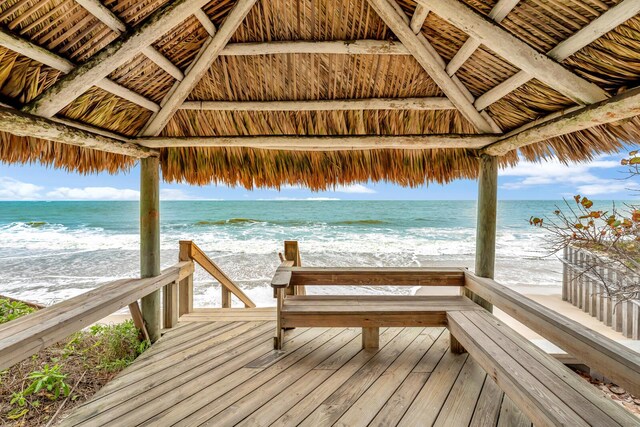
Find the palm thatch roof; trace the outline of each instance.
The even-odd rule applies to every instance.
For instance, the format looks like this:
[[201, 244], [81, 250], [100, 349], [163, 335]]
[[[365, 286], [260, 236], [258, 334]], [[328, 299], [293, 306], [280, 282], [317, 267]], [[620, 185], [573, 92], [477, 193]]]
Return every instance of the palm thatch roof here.
[[[38, 162], [84, 173], [124, 170], [137, 160], [117, 147], [149, 147], [140, 155], [159, 155], [165, 180], [202, 184], [218, 182], [249, 187], [303, 184], [315, 189], [366, 180], [386, 180], [412, 186], [477, 176], [479, 154], [499, 154], [501, 166], [516, 163], [520, 155], [533, 161], [556, 155], [562, 160], [586, 160], [640, 141], [640, 112], [635, 104], [619, 115], [607, 115], [576, 126], [573, 117], [585, 117], [620, 96], [635, 91], [640, 80], [640, 9], [636, 0], [210, 0], [0, 0], [0, 100], [6, 109], [55, 126], [57, 134], [15, 128], [11, 113], [0, 119], [0, 159], [7, 162]], [[81, 144], [61, 127], [116, 144], [103, 151], [100, 144]], [[555, 132], [533, 132], [555, 122]]]

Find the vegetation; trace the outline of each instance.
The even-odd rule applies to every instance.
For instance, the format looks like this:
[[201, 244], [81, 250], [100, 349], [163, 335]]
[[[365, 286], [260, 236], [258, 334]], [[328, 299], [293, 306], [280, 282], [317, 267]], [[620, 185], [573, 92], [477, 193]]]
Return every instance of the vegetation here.
[[[131, 320], [119, 324], [103, 325], [94, 325], [69, 337], [66, 341], [48, 348], [7, 370], [0, 372], [0, 425], [29, 426], [46, 425], [74, 406], [88, 399], [101, 387], [120, 371], [126, 367], [149, 346], [149, 342], [140, 340], [139, 333]], [[35, 309], [23, 303], [0, 298], [0, 324], [34, 311]]]
[[[593, 259], [583, 266], [585, 271], [598, 278], [603, 284], [609, 296], [613, 296], [619, 301], [623, 301], [640, 298], [640, 209], [633, 206], [626, 206], [621, 210], [614, 203], [609, 210], [595, 209], [593, 201], [586, 197], [575, 195], [572, 202], [565, 200], [565, 206], [556, 208], [552, 216], [530, 218], [530, 224], [548, 231], [548, 242], [554, 254], [570, 245], [576, 246], [588, 251], [593, 255]], [[621, 163], [629, 168], [629, 179], [640, 177], [640, 156], [638, 151], [633, 151]], [[600, 271], [603, 266], [622, 272], [616, 279], [601, 277]]]

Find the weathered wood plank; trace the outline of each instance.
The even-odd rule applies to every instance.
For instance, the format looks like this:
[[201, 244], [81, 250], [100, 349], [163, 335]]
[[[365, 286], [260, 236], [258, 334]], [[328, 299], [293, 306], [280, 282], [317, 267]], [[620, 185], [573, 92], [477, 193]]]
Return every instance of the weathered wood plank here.
[[416, 135], [382, 136], [358, 135], [326, 136], [303, 136], [281, 135], [206, 137], [141, 137], [135, 139], [136, 143], [147, 148], [209, 147], [242, 147], [260, 149], [300, 151], [347, 151], [373, 149], [416, 149], [457, 148], [480, 149], [498, 141], [498, 137], [494, 135], [469, 135], [447, 134], [445, 135]]
[[[397, 5], [396, 1], [392, 0], [392, 4], [385, 0], [369, 0], [367, 1], [402, 43], [456, 107], [466, 119], [470, 121], [481, 133], [493, 133], [494, 129], [484, 117], [479, 114], [465, 93], [451, 78], [446, 72], [442, 59], [427, 39], [420, 34], [415, 34], [411, 28], [409, 20], [402, 10], [396, 10]], [[424, 5], [430, 10], [429, 5]]]
[[53, 120], [40, 117], [9, 108], [0, 107], [0, 131], [23, 137], [33, 137], [68, 145], [140, 158], [145, 158], [158, 155], [156, 150], [149, 149], [132, 142], [126, 142], [70, 126]]
[[582, 325], [555, 312], [490, 279], [481, 278], [466, 272], [468, 288], [505, 312], [551, 341], [586, 364], [612, 379], [632, 393], [640, 394], [640, 359], [635, 352], [616, 342], [592, 331]]
[[417, 268], [373, 268], [367, 267], [337, 268], [300, 267], [292, 269], [291, 285], [301, 284], [309, 286], [315, 285], [322, 286], [341, 285], [392, 286], [464, 286], [464, 268], [431, 268], [427, 267]]
[[331, 100], [302, 100], [280, 101], [185, 101], [179, 109], [204, 111], [208, 110], [219, 111], [330, 111], [338, 110], [345, 111], [380, 110], [443, 110], [456, 109], [446, 97], [425, 97], [423, 98], [375, 98]]
[[608, 94], [596, 85], [575, 74], [552, 59], [538, 52], [533, 48], [474, 11], [468, 6], [457, 0], [419, 0], [418, 3], [423, 4], [440, 17], [468, 34], [517, 67], [573, 100], [582, 104], [591, 104], [608, 99]]
[[175, 27], [208, 2], [207, 0], [174, 0], [153, 13], [134, 29], [110, 44], [83, 64], [72, 71], [24, 107], [24, 111], [45, 117], [51, 117], [57, 113], [92, 86], [107, 76], [113, 71], [133, 58], [171, 29]]
[[500, 139], [483, 150], [487, 154], [496, 156], [503, 155], [512, 150], [551, 138], [568, 134], [593, 127], [614, 122], [636, 116], [640, 114], [640, 86], [620, 94], [605, 101], [572, 111], [549, 120], [541, 119], [537, 125], [535, 121], [525, 127], [510, 132]]

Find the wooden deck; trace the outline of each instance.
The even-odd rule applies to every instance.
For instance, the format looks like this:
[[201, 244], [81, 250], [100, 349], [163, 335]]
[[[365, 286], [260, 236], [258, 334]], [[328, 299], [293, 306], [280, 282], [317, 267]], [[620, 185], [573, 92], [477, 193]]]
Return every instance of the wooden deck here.
[[[478, 365], [466, 354], [456, 355], [449, 351], [449, 332], [443, 328], [381, 328], [380, 348], [376, 350], [361, 350], [360, 328], [298, 328], [287, 332], [285, 351], [272, 350], [275, 321], [211, 321], [205, 312], [196, 312], [182, 319], [177, 328], [169, 331], [131, 366], [107, 385], [90, 401], [77, 408], [61, 425], [67, 426], [198, 425], [227, 426], [231, 425], [264, 426], [270, 425], [417, 426], [439, 425], [444, 426], [521, 426], [532, 425]], [[274, 316], [271, 312], [257, 310], [255, 316]], [[227, 318], [235, 316], [234, 311], [227, 311]]]

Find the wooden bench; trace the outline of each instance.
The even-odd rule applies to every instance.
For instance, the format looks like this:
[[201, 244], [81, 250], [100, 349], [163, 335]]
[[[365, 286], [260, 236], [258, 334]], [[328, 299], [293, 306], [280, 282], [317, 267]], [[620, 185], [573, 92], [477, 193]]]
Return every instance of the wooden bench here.
[[447, 313], [448, 327], [451, 333], [470, 354], [496, 382], [499, 386], [529, 418], [535, 425], [546, 426], [564, 425], [577, 426], [640, 426], [640, 420], [619, 405], [607, 398], [598, 390], [552, 357], [545, 353], [502, 322], [490, 313], [482, 310], [452, 311]]
[[397, 326], [442, 327], [447, 325], [447, 311], [481, 310], [482, 308], [464, 296], [355, 296], [297, 295], [289, 290], [309, 286], [456, 286], [461, 288], [464, 284], [464, 268], [315, 268], [293, 267], [293, 261], [284, 261], [276, 272], [272, 281], [277, 300], [277, 322], [274, 346], [277, 350], [282, 348], [284, 338], [283, 330], [298, 327], [362, 327], [363, 348], [374, 348], [378, 346], [379, 328]]

